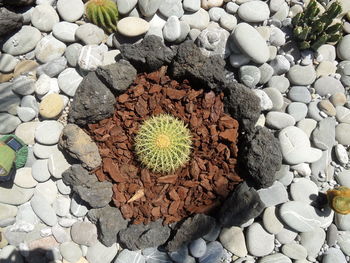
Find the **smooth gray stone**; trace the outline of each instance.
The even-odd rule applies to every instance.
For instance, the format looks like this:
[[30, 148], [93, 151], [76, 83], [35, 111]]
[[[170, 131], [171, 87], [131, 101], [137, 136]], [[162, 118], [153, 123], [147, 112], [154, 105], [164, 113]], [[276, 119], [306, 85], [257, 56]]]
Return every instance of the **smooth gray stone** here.
[[66, 47], [66, 45], [61, 41], [57, 39], [52, 35], [47, 35], [40, 40], [36, 46], [35, 51], [35, 55], [37, 60], [41, 63], [46, 63], [59, 58], [64, 54]]
[[184, 0], [183, 3], [183, 7], [185, 11], [193, 12], [197, 12], [201, 7], [201, 0]]
[[317, 121], [313, 120], [315, 119], [306, 118], [298, 122], [296, 126], [302, 130], [310, 137], [312, 132], [316, 127], [317, 125]]
[[326, 235], [325, 231], [321, 228], [316, 228], [315, 230], [308, 232], [300, 233], [300, 244], [307, 250], [307, 254], [308, 256], [316, 258], [325, 241]]
[[89, 222], [77, 222], [72, 225], [71, 232], [72, 240], [76, 243], [81, 245], [90, 246], [97, 242], [97, 227], [93, 224]]
[[260, 84], [265, 84], [270, 80], [272, 76], [274, 71], [272, 67], [269, 64], [265, 63], [259, 67], [259, 68], [261, 76], [259, 83]]
[[327, 230], [327, 235], [326, 240], [329, 247], [331, 247], [335, 245], [337, 241], [338, 231], [338, 230], [335, 224], [332, 223]]
[[219, 22], [220, 18], [225, 14], [226, 14], [225, 10], [223, 8], [217, 7], [213, 7], [211, 8], [210, 8], [208, 12], [209, 14], [210, 20], [215, 22]]
[[285, 244], [293, 242], [297, 236], [298, 234], [298, 232], [297, 232], [286, 225], [284, 225], [284, 227], [280, 232], [276, 234], [276, 238], [281, 244]]
[[176, 16], [179, 18], [183, 16], [184, 14], [184, 12], [181, 0], [163, 0], [158, 9], [160, 13], [161, 14], [167, 18], [171, 16]]
[[306, 104], [305, 103], [297, 102], [293, 102], [287, 106], [287, 113], [291, 115], [295, 120], [297, 122], [301, 121], [302, 120], [306, 117], [308, 110], [308, 108]]
[[268, 187], [269, 188], [264, 188], [257, 191], [261, 200], [265, 205], [267, 207], [274, 206], [289, 201], [288, 194], [285, 187], [284, 188], [283, 184], [278, 181], [275, 181], [272, 186]]
[[335, 176], [337, 177], [335, 177], [337, 181], [340, 185], [345, 186], [350, 188], [350, 170], [344, 170], [340, 172]]
[[254, 88], [259, 82], [261, 77], [260, 69], [255, 66], [247, 65], [248, 66], [244, 66], [240, 67], [239, 71], [240, 81], [245, 85], [250, 88]]
[[52, 60], [44, 64], [39, 66], [37, 69], [37, 73], [39, 76], [43, 74], [45, 74], [49, 76], [50, 77], [54, 77], [64, 70], [67, 65], [67, 60], [63, 55], [62, 57]]
[[339, 92], [343, 93], [345, 92], [344, 87], [340, 81], [339, 80], [329, 76], [323, 76], [316, 80], [313, 86], [314, 86], [315, 89], [317, 94], [321, 95], [319, 96], [324, 96], [328, 94], [332, 95]]
[[316, 72], [313, 65], [303, 66], [299, 65], [295, 65], [290, 68], [290, 69], [287, 74], [287, 76], [290, 82], [295, 85], [309, 85], [313, 83], [316, 79]]
[[35, 133], [35, 137], [36, 141], [42, 144], [47, 145], [52, 145], [58, 143], [59, 138], [63, 129], [63, 125], [56, 121], [50, 120], [48, 121], [44, 121], [39, 124], [36, 129]]
[[308, 112], [307, 117], [314, 119], [316, 121], [321, 121], [323, 119], [320, 115], [320, 111], [318, 107], [319, 100], [314, 100], [316, 101], [311, 101], [308, 105]]
[[271, 100], [273, 104], [272, 111], [278, 111], [282, 109], [284, 103], [282, 94], [281, 93], [278, 89], [271, 87], [269, 87], [262, 90], [268, 95]]
[[59, 179], [61, 180], [57, 180], [56, 182], [58, 190], [61, 194], [65, 195], [69, 195], [71, 193], [71, 189], [70, 186], [68, 186], [64, 184], [63, 180]]
[[7, 73], [12, 72], [15, 67], [19, 61], [19, 60], [12, 56], [12, 55], [3, 53], [5, 54], [3, 54], [0, 55], [0, 72]]
[[18, 107], [17, 110], [17, 114], [21, 121], [26, 122], [28, 122], [35, 118], [37, 114], [32, 108], [26, 107]]
[[345, 256], [340, 249], [331, 247], [332, 248], [328, 249], [326, 253], [325, 252], [323, 258], [322, 263], [342, 263], [346, 262], [346, 258]]
[[338, 230], [347, 231], [349, 231], [350, 229], [350, 214], [342, 215], [343, 214], [336, 213], [335, 216], [335, 225], [337, 226]]
[[348, 257], [350, 254], [350, 235], [348, 231], [339, 231], [339, 235], [337, 239], [337, 244], [340, 248], [344, 255]]
[[38, 4], [34, 9], [31, 16], [31, 24], [36, 28], [44, 32], [48, 32], [52, 31], [53, 25], [59, 22], [59, 17], [57, 13], [54, 8], [50, 5], [46, 4]]
[[77, 65], [80, 52], [83, 46], [81, 44], [77, 43], [74, 43], [70, 45], [66, 48], [65, 54], [64, 54], [66, 58], [69, 65], [73, 67], [76, 67]]
[[350, 109], [347, 108], [342, 106], [337, 106], [336, 109], [336, 117], [337, 121], [342, 123], [346, 123], [350, 124]]
[[286, 113], [275, 111], [270, 111], [266, 116], [266, 125], [271, 128], [274, 129], [280, 130], [285, 128], [289, 126], [294, 126], [295, 122], [295, 119], [290, 115]]
[[262, 257], [259, 261], [259, 263], [292, 263], [291, 259], [284, 255], [280, 253], [276, 253], [274, 254]]
[[24, 76], [20, 76], [16, 78], [15, 78], [11, 85], [11, 87], [12, 91], [18, 94], [23, 96], [32, 94], [34, 91], [35, 80], [29, 77]]
[[131, 11], [136, 5], [138, 1], [136, 0], [116, 0], [116, 3], [118, 8], [118, 12], [123, 15], [125, 15]]
[[51, 176], [48, 169], [48, 159], [40, 159], [35, 161], [32, 167], [32, 175], [35, 180], [39, 182], [44, 182], [48, 180]]
[[105, 35], [103, 30], [97, 26], [93, 24], [89, 23], [85, 23], [87, 24], [80, 25], [75, 34], [76, 38], [80, 40], [85, 45], [95, 45], [93, 44], [99, 45], [102, 41], [103, 40]]
[[335, 139], [335, 130], [336, 122], [334, 118], [326, 118], [319, 121], [317, 126], [312, 133], [311, 138], [313, 142], [316, 147], [322, 150], [326, 150], [331, 149], [336, 144]]
[[80, 18], [83, 15], [84, 11], [84, 4], [82, 1], [78, 0], [58, 0], [57, 3], [57, 10], [62, 19], [68, 22], [74, 22]]
[[206, 243], [204, 239], [200, 238], [193, 241], [189, 244], [189, 250], [192, 256], [197, 258], [202, 257], [205, 253], [207, 248], [206, 247]]
[[249, 254], [260, 257], [265, 256], [269, 254], [273, 251], [274, 247], [274, 235], [270, 234], [264, 230], [264, 228], [258, 223], [254, 223], [248, 227], [246, 234], [246, 242]]
[[305, 178], [298, 178], [297, 180], [290, 185], [290, 193], [292, 200], [296, 201], [300, 201], [305, 203], [310, 204], [317, 199], [318, 195], [318, 188], [316, 184], [310, 180]]
[[264, 211], [262, 219], [264, 228], [270, 233], [272, 234], [276, 234], [283, 230], [283, 226], [282, 222], [279, 219], [277, 213], [276, 207], [274, 206], [269, 206], [271, 207], [267, 207]]
[[307, 251], [306, 250], [302, 245], [294, 243], [291, 243], [283, 245], [281, 251], [282, 251], [284, 255], [288, 256], [288, 257], [293, 259], [298, 260], [306, 259], [307, 255]]
[[114, 263], [134, 262], [142, 263], [146, 263], [146, 259], [145, 258], [141, 253], [140, 251], [131, 251], [127, 249], [123, 249], [118, 255]]
[[116, 245], [116, 243], [109, 247], [104, 246], [103, 244], [98, 241], [92, 246], [88, 248], [88, 251], [86, 257], [89, 263], [100, 263], [111, 262], [118, 252], [119, 245]]
[[[145, 17], [149, 17], [153, 16], [156, 13], [162, 2], [162, 0], [139, 0], [138, 2], [138, 6], [140, 10], [140, 11]], [[185, 7], [185, 2], [184, 5]], [[199, 5], [199, 7], [198, 10], [200, 7]]]
[[311, 96], [310, 92], [307, 87], [303, 86], [292, 86], [289, 91], [288, 94], [288, 98], [295, 102], [309, 103], [311, 100]]
[[75, 37], [75, 33], [78, 27], [79, 27], [77, 24], [63, 21], [58, 23], [53, 26], [53, 30], [52, 31], [54, 36], [59, 40], [63, 42], [68, 43], [74, 42], [76, 41]]
[[163, 36], [165, 40], [169, 42], [173, 42], [179, 38], [181, 34], [181, 28], [179, 19], [175, 16], [170, 16], [165, 24], [163, 28]]
[[191, 29], [196, 29], [203, 30], [208, 26], [210, 19], [209, 15], [207, 11], [201, 8], [196, 12], [194, 13], [184, 14], [180, 19], [180, 20], [185, 22], [189, 25]]
[[0, 108], [0, 112], [7, 112], [11, 114], [16, 114], [17, 112], [17, 108], [20, 104], [21, 99], [20, 96], [13, 92], [11, 88], [11, 83], [9, 82], [5, 82], [7, 83], [1, 83], [0, 86], [0, 103], [1, 107]]
[[13, 55], [13, 56], [20, 55], [24, 54], [34, 49], [41, 38], [41, 34], [39, 30], [34, 27], [25, 25], [21, 28], [22, 29], [12, 36], [3, 44], [2, 49], [4, 52]]
[[270, 15], [270, 11], [268, 6], [265, 2], [259, 1], [249, 1], [240, 5], [237, 12], [239, 16], [243, 21], [256, 23], [257, 22], [263, 22], [263, 21], [268, 19]]
[[21, 122], [21, 120], [17, 117], [7, 113], [0, 113], [0, 134], [7, 134], [13, 132]]
[[350, 124], [344, 123], [342, 123], [336, 126], [335, 136], [336, 134], [336, 139], [338, 142], [339, 143], [345, 145], [350, 145], [350, 135], [349, 137], [350, 131]]
[[337, 46], [337, 54], [340, 59], [345, 60], [350, 60], [350, 35], [345, 35], [339, 42]]
[[290, 85], [289, 79], [283, 76], [272, 76], [270, 80], [268, 82], [268, 86], [271, 87], [278, 89], [281, 93], [285, 93], [288, 89]]
[[[312, 177], [319, 181], [323, 181], [327, 180], [327, 178], [331, 178], [333, 177], [334, 167], [330, 165], [331, 159], [330, 151], [328, 150], [324, 151], [322, 151], [322, 155], [320, 159], [315, 162], [314, 161], [311, 165]], [[326, 178], [322, 178], [320, 176], [321, 174], [326, 176]]]
[[82, 252], [78, 244], [75, 243], [71, 241], [67, 241], [69, 242], [62, 243], [59, 248], [60, 252], [64, 259], [70, 262], [77, 262], [82, 256]]
[[55, 212], [51, 206], [47, 201], [44, 196], [39, 193], [35, 193], [35, 194], [31, 200], [30, 203], [33, 209], [33, 210], [40, 219], [46, 224], [50, 226], [54, 226], [57, 222], [57, 217]]
[[281, 75], [287, 73], [290, 69], [290, 63], [285, 56], [281, 55], [277, 55], [274, 59], [269, 62], [270, 66], [272, 67], [274, 71], [274, 75]]

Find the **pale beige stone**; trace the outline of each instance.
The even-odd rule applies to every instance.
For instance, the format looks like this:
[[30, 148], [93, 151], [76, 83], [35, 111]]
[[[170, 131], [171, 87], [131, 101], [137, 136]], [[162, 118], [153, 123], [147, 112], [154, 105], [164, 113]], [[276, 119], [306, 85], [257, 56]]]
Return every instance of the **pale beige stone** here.
[[222, 0], [202, 0], [201, 3], [201, 7], [206, 10], [207, 10], [213, 7], [220, 7], [222, 6], [224, 1]]
[[347, 99], [344, 93], [339, 92], [334, 94], [330, 97], [331, 104], [332, 103], [335, 107], [338, 106], [343, 106], [347, 101]]
[[16, 66], [14, 70], [14, 77], [16, 77], [22, 74], [30, 72], [34, 75], [36, 74], [36, 70], [39, 65], [36, 61], [32, 60], [24, 60], [20, 62], [16, 65]]
[[323, 61], [317, 66], [316, 71], [316, 73], [317, 77], [327, 76], [331, 74], [335, 74], [336, 72], [337, 67], [336, 66], [333, 62], [329, 61]]
[[119, 21], [117, 25], [118, 31], [121, 34], [129, 37], [133, 37], [141, 35], [147, 32], [149, 28], [149, 23], [145, 20], [141, 18], [135, 17], [125, 17]]
[[62, 111], [64, 108], [64, 102], [62, 98], [59, 94], [53, 93], [44, 97], [40, 104], [39, 111], [40, 114], [43, 118], [50, 119], [56, 118]]
[[328, 100], [323, 100], [318, 103], [318, 107], [321, 111], [325, 112], [328, 116], [335, 116], [336, 114], [336, 110], [332, 103]]

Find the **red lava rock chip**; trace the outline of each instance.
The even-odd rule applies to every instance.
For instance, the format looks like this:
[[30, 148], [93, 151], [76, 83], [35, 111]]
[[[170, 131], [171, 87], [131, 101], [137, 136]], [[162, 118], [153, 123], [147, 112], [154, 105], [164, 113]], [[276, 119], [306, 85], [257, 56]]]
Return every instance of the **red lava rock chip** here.
[[[113, 182], [113, 201], [126, 219], [131, 219], [133, 223], [148, 223], [163, 217], [165, 224], [176, 222], [194, 213], [209, 213], [222, 202], [242, 179], [235, 172], [238, 150], [236, 145], [238, 134], [238, 122], [228, 115], [224, 113], [223, 94], [216, 94], [212, 91], [206, 93], [202, 90], [193, 89], [186, 80], [180, 83], [166, 76], [166, 67], [162, 67], [159, 71], [148, 74], [139, 74], [133, 85], [123, 94], [116, 98], [116, 110], [114, 116], [94, 124], [89, 124], [87, 130], [98, 146], [102, 160], [102, 166], [94, 171], [99, 181], [107, 180]], [[168, 113], [182, 120], [187, 123], [192, 135], [192, 150], [189, 163], [170, 174], [157, 174], [141, 166], [133, 150], [134, 139], [140, 126], [144, 120], [161, 113]]]

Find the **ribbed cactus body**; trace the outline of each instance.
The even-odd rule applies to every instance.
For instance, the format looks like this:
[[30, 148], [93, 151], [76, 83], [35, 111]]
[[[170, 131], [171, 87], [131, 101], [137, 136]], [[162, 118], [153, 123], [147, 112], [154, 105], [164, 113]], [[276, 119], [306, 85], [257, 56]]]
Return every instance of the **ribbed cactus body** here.
[[315, 0], [311, 0], [304, 11], [294, 16], [292, 23], [295, 27], [293, 31], [294, 36], [298, 44], [300, 49], [306, 49], [311, 48], [316, 51], [320, 46], [326, 43], [337, 43], [341, 39], [342, 35], [342, 23], [337, 23], [332, 25], [334, 19], [342, 12], [342, 8], [338, 2], [334, 2], [322, 15], [319, 15], [320, 11]]
[[91, 22], [100, 27], [104, 29], [107, 33], [111, 33], [115, 31], [116, 31], [117, 27], [118, 15], [118, 10], [116, 4], [111, 0], [89, 0], [86, 4], [85, 8], [85, 12], [87, 17]]
[[350, 212], [350, 189], [346, 187], [342, 186], [337, 188], [330, 190], [327, 191], [327, 196], [328, 202], [331, 208], [336, 212], [340, 214], [349, 214]]

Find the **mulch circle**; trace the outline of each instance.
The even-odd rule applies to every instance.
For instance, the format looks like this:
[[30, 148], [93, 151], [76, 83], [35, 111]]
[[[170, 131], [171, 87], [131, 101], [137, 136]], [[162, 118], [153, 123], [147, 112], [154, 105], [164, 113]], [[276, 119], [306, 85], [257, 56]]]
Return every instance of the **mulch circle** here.
[[[164, 224], [176, 222], [195, 213], [209, 213], [220, 205], [234, 188], [243, 179], [235, 173], [238, 150], [237, 146], [238, 128], [238, 122], [228, 115], [224, 113], [223, 94], [216, 94], [212, 91], [206, 92], [202, 89], [193, 89], [188, 81], [178, 82], [169, 78], [166, 74], [166, 67], [162, 67], [159, 71], [147, 74], [139, 74], [134, 82], [126, 92], [116, 98], [116, 110], [113, 117], [88, 125], [87, 131], [97, 144], [103, 161], [101, 167], [94, 172], [100, 181], [107, 180], [113, 182], [113, 202], [121, 211], [124, 218], [129, 219], [135, 224], [146, 223], [162, 218]], [[168, 113], [182, 120], [187, 124], [192, 136], [192, 150], [189, 163], [170, 174], [159, 174], [142, 167], [133, 151], [134, 139], [141, 124], [150, 117], [163, 113]]]

